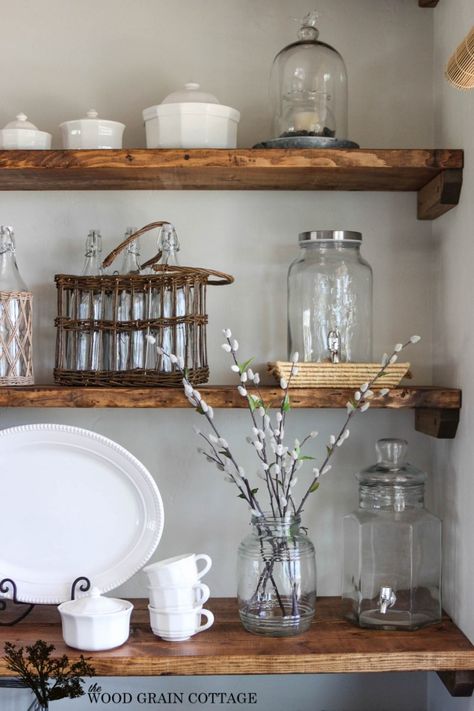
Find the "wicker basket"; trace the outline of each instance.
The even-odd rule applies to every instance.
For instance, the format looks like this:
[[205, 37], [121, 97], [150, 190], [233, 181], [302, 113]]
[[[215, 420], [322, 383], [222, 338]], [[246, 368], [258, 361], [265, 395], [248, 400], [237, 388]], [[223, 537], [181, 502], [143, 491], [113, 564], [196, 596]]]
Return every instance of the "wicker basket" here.
[[[206, 383], [209, 376], [206, 341], [206, 290], [208, 285], [225, 285], [233, 282], [233, 276], [207, 269], [157, 265], [158, 254], [143, 266], [152, 266], [155, 273], [96, 276], [55, 275], [58, 302], [55, 381], [62, 384], [82, 386], [180, 386], [182, 377], [165, 355], [158, 355], [155, 346], [147, 341], [146, 336], [151, 334], [167, 353], [182, 355], [190, 382], [194, 384]], [[128, 237], [104, 259], [103, 266], [107, 267], [134, 240], [142, 234], [167, 223], [162, 221], [147, 225]]]
[[[291, 377], [291, 387], [297, 388], [324, 387], [358, 388], [362, 384], [373, 379], [380, 370], [381, 365], [376, 363], [315, 363], [303, 362], [298, 364], [298, 374]], [[380, 385], [387, 387], [396, 387], [404, 377], [406, 377], [410, 367], [410, 363], [397, 363], [387, 367], [385, 374], [380, 381]], [[282, 378], [289, 379], [292, 366], [290, 362], [277, 361], [268, 363], [268, 368], [278, 381]]]

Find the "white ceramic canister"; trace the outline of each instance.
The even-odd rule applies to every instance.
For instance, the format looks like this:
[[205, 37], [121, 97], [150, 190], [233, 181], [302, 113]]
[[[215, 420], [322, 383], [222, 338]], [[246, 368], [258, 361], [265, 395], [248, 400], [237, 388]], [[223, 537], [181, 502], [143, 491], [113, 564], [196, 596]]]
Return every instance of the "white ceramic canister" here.
[[89, 595], [73, 600], [62, 603], [57, 607], [61, 615], [63, 638], [68, 646], [85, 651], [98, 651], [111, 649], [119, 646], [126, 642], [129, 636], [130, 618], [133, 607], [132, 603], [124, 600], [102, 596], [97, 588], [93, 588]]
[[85, 118], [67, 121], [60, 124], [63, 148], [68, 149], [121, 149], [123, 133], [125, 125], [119, 122], [98, 118], [98, 113], [93, 109], [89, 109]]
[[23, 113], [19, 113], [14, 121], [7, 123], [4, 128], [0, 130], [0, 149], [7, 150], [47, 150], [51, 148], [51, 141], [52, 137], [50, 133], [45, 132], [38, 130], [36, 126], [27, 120], [27, 116]]
[[173, 92], [166, 97], [161, 104], [152, 106], [144, 109], [143, 116], [145, 123], [147, 148], [235, 148], [237, 144], [237, 130], [240, 117], [240, 112], [234, 108], [220, 104], [217, 98], [211, 94], [200, 91], [200, 85], [192, 82], [185, 84], [184, 90]]

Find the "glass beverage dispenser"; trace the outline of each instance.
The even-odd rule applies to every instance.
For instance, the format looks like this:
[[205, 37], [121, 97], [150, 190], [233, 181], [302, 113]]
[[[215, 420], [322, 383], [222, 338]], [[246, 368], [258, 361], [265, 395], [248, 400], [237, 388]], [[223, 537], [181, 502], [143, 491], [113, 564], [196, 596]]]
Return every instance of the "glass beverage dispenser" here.
[[344, 561], [343, 594], [347, 616], [360, 627], [413, 630], [441, 620], [441, 521], [424, 508], [424, 493], [426, 474], [405, 462], [407, 442], [397, 439], [382, 439], [377, 442], [378, 463], [359, 473], [359, 510], [344, 518]]
[[299, 234], [300, 255], [290, 266], [288, 274], [288, 340], [289, 356], [296, 351], [300, 354], [300, 360], [307, 362], [372, 362], [372, 271], [370, 265], [361, 257], [360, 250], [362, 236], [360, 232], [346, 231], [317, 230]]

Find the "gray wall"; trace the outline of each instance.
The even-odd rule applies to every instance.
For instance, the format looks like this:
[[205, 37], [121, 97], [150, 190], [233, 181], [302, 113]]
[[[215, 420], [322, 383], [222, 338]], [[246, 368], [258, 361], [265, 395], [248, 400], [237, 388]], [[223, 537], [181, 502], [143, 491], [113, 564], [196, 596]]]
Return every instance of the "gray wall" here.
[[[442, 345], [445, 329], [454, 329], [449, 363], [466, 349], [466, 371], [470, 352], [470, 338], [455, 340], [460, 332], [459, 309], [465, 291], [451, 298], [442, 322], [433, 319], [434, 279], [438, 268], [457, 270], [450, 257], [453, 241], [440, 236], [440, 259], [433, 255], [432, 224], [417, 222], [414, 194], [318, 193], [33, 192], [0, 194], [0, 222], [16, 226], [19, 266], [36, 296], [36, 369], [39, 382], [50, 382], [54, 348], [55, 297], [52, 274], [81, 268], [84, 235], [91, 226], [102, 229], [106, 249], [117, 243], [127, 225], [165, 218], [175, 223], [182, 241], [182, 263], [210, 266], [235, 274], [236, 285], [209, 292], [209, 352], [213, 382], [231, 382], [225, 358], [220, 348], [222, 326], [232, 327], [246, 352], [261, 363], [286, 353], [285, 273], [295, 255], [297, 232], [311, 228], [353, 228], [364, 233], [363, 251], [375, 271], [375, 354], [379, 354], [400, 339], [418, 332], [424, 340], [410, 352], [416, 381], [430, 383], [433, 332], [437, 339], [437, 363], [447, 362]], [[243, 113], [238, 144], [248, 146], [271, 135], [267, 91], [269, 68], [276, 52], [294, 37], [298, 25], [291, 20], [312, 8], [302, 0], [85, 0], [1, 1], [3, 60], [9, 71], [0, 72], [0, 126], [22, 110], [42, 129], [54, 132], [54, 145], [59, 146], [58, 123], [84, 114], [92, 105], [102, 116], [126, 123], [125, 146], [144, 146], [141, 111], [191, 78]], [[443, 0], [436, 12], [418, 9], [415, 0], [320, 0], [322, 38], [335, 45], [346, 59], [350, 81], [350, 136], [364, 147], [428, 147], [434, 145], [432, 68], [434, 16], [436, 20], [437, 84], [441, 88], [440, 66], [467, 29], [459, 15], [456, 29], [445, 32], [456, 7], [467, 15], [470, 0]], [[247, 530], [248, 513], [229, 488], [197, 457], [191, 428], [196, 416], [186, 411], [24, 410], [1, 411], [0, 427], [39, 421], [65, 422], [93, 429], [120, 442], [143, 460], [155, 476], [163, 496], [167, 518], [165, 532], [155, 559], [193, 548], [211, 553], [215, 565], [208, 578], [214, 595], [235, 594], [234, 558], [238, 541]], [[469, 533], [469, 406], [465, 407], [461, 435], [454, 445], [436, 445], [412, 430], [412, 413], [370, 412], [360, 417], [330, 476], [308, 505], [305, 518], [318, 552], [320, 594], [339, 594], [341, 516], [356, 505], [356, 489], [352, 473], [374, 460], [373, 445], [376, 437], [394, 435], [408, 438], [412, 463], [430, 470], [434, 450], [440, 475], [428, 498], [447, 516], [449, 552], [447, 598], [451, 609], [472, 635], [469, 618], [469, 576], [473, 574], [463, 542]], [[315, 709], [314, 697], [322, 710], [423, 710], [426, 675], [297, 678], [295, 685], [275, 677], [227, 682], [261, 689], [261, 707]], [[341, 422], [341, 411], [298, 411], [291, 419], [295, 436], [314, 428], [321, 431], [321, 446]], [[218, 420], [245, 463], [249, 457], [244, 440], [249, 426], [243, 412], [218, 412]], [[460, 146], [456, 113], [461, 98], [438, 91], [438, 119], [449, 104], [450, 128], [438, 126], [436, 144]], [[469, 206], [465, 205], [434, 224], [436, 233], [457, 230], [459, 245], [469, 233]], [[144, 595], [144, 581], [138, 575], [117, 592], [124, 595]], [[458, 471], [444, 504], [445, 468]], [[468, 375], [450, 370], [451, 384], [467, 385]], [[169, 689], [187, 688], [194, 680], [166, 680]], [[472, 141], [463, 108], [464, 140]], [[436, 379], [444, 384], [446, 373], [438, 370]], [[223, 679], [212, 682], [220, 689], [228, 686]], [[121, 688], [130, 689], [133, 682], [125, 679]], [[449, 297], [437, 291], [440, 303]], [[211, 682], [200, 680], [206, 690]]]

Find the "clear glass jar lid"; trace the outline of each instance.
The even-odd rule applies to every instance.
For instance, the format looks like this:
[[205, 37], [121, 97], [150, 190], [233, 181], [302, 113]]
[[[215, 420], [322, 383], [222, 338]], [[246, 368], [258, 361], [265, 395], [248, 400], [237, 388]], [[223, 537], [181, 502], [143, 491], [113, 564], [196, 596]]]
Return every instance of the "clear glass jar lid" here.
[[408, 445], [406, 440], [393, 438], [379, 439], [376, 444], [376, 450], [378, 459], [377, 463], [355, 475], [361, 486], [375, 486], [379, 485], [390, 486], [419, 486], [425, 483], [427, 476], [423, 471], [404, 461], [406, 454]]
[[362, 234], [359, 232], [348, 230], [316, 230], [314, 231], [306, 231], [299, 234], [298, 240], [300, 245], [303, 246], [307, 243], [330, 241], [345, 242], [362, 242]]

